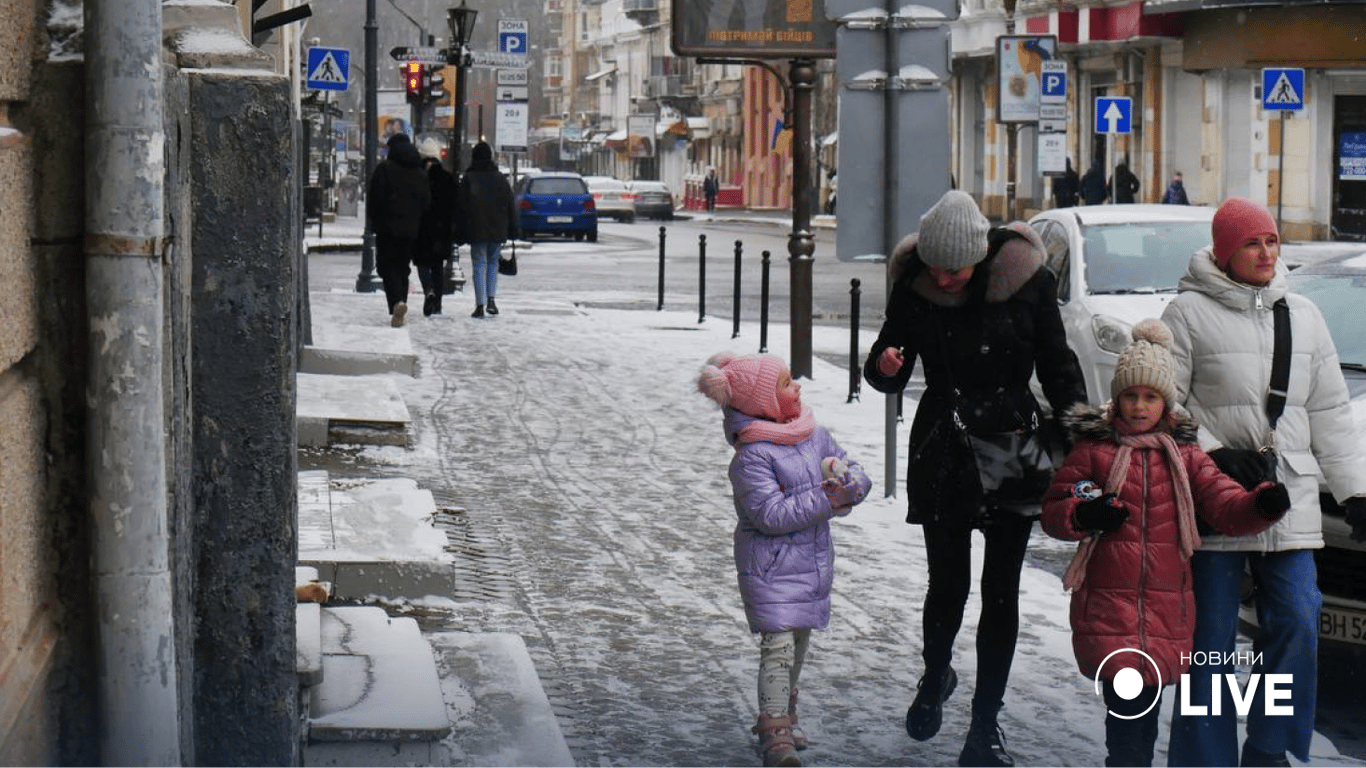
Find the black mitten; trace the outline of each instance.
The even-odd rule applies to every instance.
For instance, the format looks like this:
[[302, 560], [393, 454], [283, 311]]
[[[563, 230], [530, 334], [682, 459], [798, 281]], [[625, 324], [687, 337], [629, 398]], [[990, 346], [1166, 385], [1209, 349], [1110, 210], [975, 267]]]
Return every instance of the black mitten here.
[[1110, 492], [1099, 497], [1081, 502], [1076, 507], [1073, 514], [1075, 526], [1080, 529], [1102, 534], [1113, 532], [1119, 529], [1130, 515], [1127, 506]]
[[1275, 521], [1283, 517], [1290, 507], [1290, 498], [1286, 486], [1280, 483], [1275, 484], [1256, 493], [1255, 501], [1256, 509], [1261, 516], [1269, 520]]
[[1209, 451], [1209, 455], [1223, 472], [1249, 490], [1267, 479], [1265, 470], [1266, 464], [1259, 451], [1252, 449], [1236, 449], [1224, 447]]
[[1345, 514], [1345, 520], [1352, 530], [1350, 537], [1354, 542], [1366, 542], [1366, 497], [1351, 497], [1344, 502]]

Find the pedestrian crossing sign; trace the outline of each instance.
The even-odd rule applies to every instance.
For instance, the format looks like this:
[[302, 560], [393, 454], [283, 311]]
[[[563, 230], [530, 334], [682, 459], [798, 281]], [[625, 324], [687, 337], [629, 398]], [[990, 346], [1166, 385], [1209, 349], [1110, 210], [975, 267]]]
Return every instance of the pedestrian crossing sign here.
[[306, 70], [306, 86], [313, 89], [326, 90], [346, 90], [349, 77], [349, 50], [333, 48], [309, 47]]
[[1263, 68], [1262, 73], [1262, 109], [1267, 110], [1299, 110], [1304, 108], [1305, 89], [1304, 84], [1304, 70], [1300, 68]]

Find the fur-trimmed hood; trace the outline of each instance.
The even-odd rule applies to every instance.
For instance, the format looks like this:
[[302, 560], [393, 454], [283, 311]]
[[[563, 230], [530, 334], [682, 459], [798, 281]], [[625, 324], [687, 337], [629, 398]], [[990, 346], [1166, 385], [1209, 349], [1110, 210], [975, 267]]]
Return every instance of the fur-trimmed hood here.
[[[1064, 412], [1059, 421], [1076, 443], [1086, 440], [1115, 444], [1119, 443], [1118, 434], [1113, 425], [1115, 419], [1113, 402], [1109, 401], [1100, 407], [1084, 403], [1075, 404]], [[1170, 433], [1177, 444], [1197, 444], [1198, 425], [1184, 408], [1177, 406], [1170, 410], [1164, 419], [1162, 429]]]
[[[989, 260], [989, 272], [985, 295], [986, 303], [1000, 303], [1009, 299], [1033, 276], [1044, 263], [1045, 247], [1036, 232], [1023, 221], [1015, 221], [994, 230], [988, 235], [992, 243], [996, 243], [1004, 230], [1020, 236], [1010, 238], [1001, 244], [994, 257]], [[928, 275], [916, 249], [919, 233], [911, 233], [903, 238], [895, 247], [889, 261], [889, 275], [894, 284], [906, 276], [912, 276], [914, 290], [931, 302], [943, 306], [960, 306], [967, 298], [965, 294], [950, 295], [942, 292]]]

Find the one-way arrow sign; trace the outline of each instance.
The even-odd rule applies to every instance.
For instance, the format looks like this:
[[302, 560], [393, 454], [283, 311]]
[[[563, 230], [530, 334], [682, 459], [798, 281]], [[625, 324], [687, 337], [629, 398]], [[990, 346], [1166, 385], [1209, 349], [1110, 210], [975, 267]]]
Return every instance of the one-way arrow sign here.
[[1094, 132], [1100, 134], [1130, 134], [1131, 128], [1132, 100], [1128, 97], [1096, 97], [1095, 102], [1095, 125]]

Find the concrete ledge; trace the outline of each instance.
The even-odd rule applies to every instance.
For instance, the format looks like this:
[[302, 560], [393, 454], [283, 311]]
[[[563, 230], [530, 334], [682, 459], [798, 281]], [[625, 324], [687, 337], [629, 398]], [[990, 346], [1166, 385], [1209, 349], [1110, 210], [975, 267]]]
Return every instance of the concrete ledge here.
[[455, 573], [451, 563], [423, 561], [361, 561], [331, 562], [319, 560], [310, 560], [306, 563], [317, 568], [323, 575], [323, 579], [332, 583], [333, 593], [339, 599], [395, 598], [420, 599], [433, 595], [448, 596], [455, 590]]
[[416, 376], [416, 355], [412, 353], [391, 353], [361, 350], [326, 349], [311, 346], [304, 348], [300, 356], [299, 371], [303, 373], [341, 375], [347, 376], [390, 373], [397, 373], [409, 376]]
[[344, 741], [404, 742], [411, 741], [438, 741], [449, 733], [450, 725], [431, 648], [421, 634], [414, 619], [391, 617], [377, 607], [334, 607], [321, 610], [323, 680], [313, 691], [309, 736], [311, 742]]
[[409, 444], [408, 428], [410, 417], [397, 385], [389, 376], [339, 376], [299, 372], [296, 377], [298, 396], [296, 420], [300, 444], [314, 446], [343, 442], [405, 446]]

